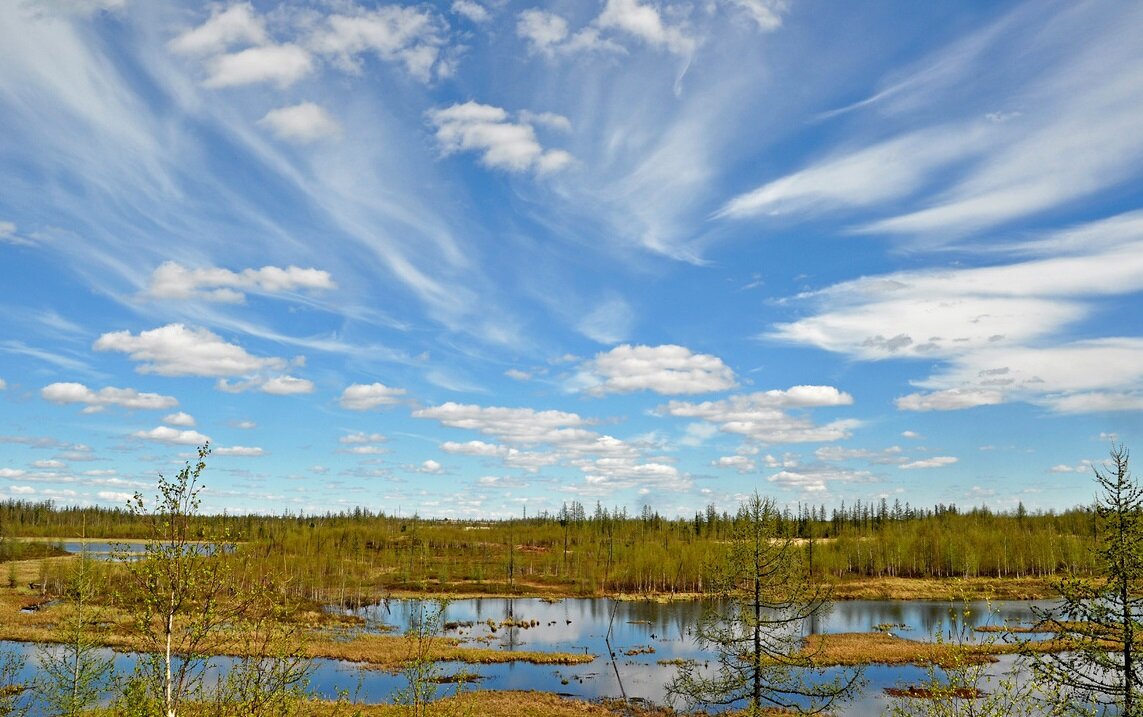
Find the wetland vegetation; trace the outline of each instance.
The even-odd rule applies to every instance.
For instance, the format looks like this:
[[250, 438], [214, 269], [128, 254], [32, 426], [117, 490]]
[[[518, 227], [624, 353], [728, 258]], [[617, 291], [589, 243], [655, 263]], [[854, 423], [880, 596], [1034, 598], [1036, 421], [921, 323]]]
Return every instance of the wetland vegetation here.
[[[1092, 655], [1132, 654], [1138, 633], [1133, 601], [1139, 575], [1123, 567], [1140, 564], [1134, 551], [1140, 501], [1075, 508], [1061, 513], [995, 512], [983, 507], [918, 507], [883, 501], [834, 507], [802, 506], [781, 510], [760, 498], [732, 515], [710, 507], [687, 518], [665, 518], [646, 505], [640, 514], [572, 502], [558, 513], [515, 520], [469, 522], [393, 516], [360, 508], [348, 513], [317, 515], [206, 515], [198, 507], [207, 448], [177, 478], [160, 480], [157, 499], [116, 509], [9, 500], [0, 504], [0, 640], [41, 645], [34, 661], [43, 677], [27, 680], [26, 652], [0, 649], [0, 714], [19, 714], [26, 706], [45, 714], [314, 714], [523, 713], [525, 703], [545, 714], [561, 714], [550, 694], [522, 693], [505, 701], [494, 692], [467, 687], [476, 677], [438, 672], [442, 663], [479, 666], [508, 663], [571, 666], [593, 662], [600, 651], [505, 649], [496, 636], [546, 626], [526, 615], [486, 620], [484, 643], [421, 620], [387, 632], [362, 611], [403, 598], [604, 598], [638, 600], [723, 600], [713, 616], [693, 619], [714, 650], [743, 641], [723, 654], [738, 672], [715, 683], [697, 704], [773, 708], [771, 672], [787, 680], [791, 670], [833, 670], [823, 679], [842, 695], [854, 680], [837, 669], [874, 664], [928, 665], [943, 674], [1018, 653], [1055, 655], [1074, 648], [1079, 634]], [[801, 626], [831, 599], [1023, 599], [1051, 597], [1060, 585], [1083, 585], [1075, 604], [1091, 605], [1107, 580], [1109, 564], [1123, 610], [1097, 633], [1065, 621], [1036, 643], [989, 639], [965, 643], [903, 638], [885, 618], [850, 633], [818, 633]], [[315, 659], [401, 672], [408, 681], [393, 706], [363, 706], [349, 692], [317, 699], [309, 683]], [[618, 656], [643, 657], [686, 678], [674, 686], [693, 688], [711, 677], [691, 657], [657, 656], [652, 645], [627, 645]], [[959, 684], [954, 695], [935, 683], [893, 687], [901, 700], [942, 693], [963, 700], [976, 686]], [[114, 545], [102, 561], [63, 550], [93, 541]], [[105, 648], [134, 655], [131, 671], [114, 673]], [[573, 701], [575, 714], [611, 714], [616, 706]], [[1139, 682], [1133, 676], [1109, 686], [1130, 701]], [[774, 614], [783, 606], [794, 611], [776, 641]], [[1009, 637], [1038, 628], [985, 626]], [[444, 684], [462, 695], [438, 702]], [[605, 649], [619, 678], [617, 655], [610, 643]], [[1124, 451], [1118, 478], [1129, 481]], [[727, 566], [754, 566], [736, 577]], [[226, 657], [225, 675], [211, 661]], [[807, 708], [797, 699], [784, 707]], [[1043, 657], [1035, 665], [1059, 664]]]

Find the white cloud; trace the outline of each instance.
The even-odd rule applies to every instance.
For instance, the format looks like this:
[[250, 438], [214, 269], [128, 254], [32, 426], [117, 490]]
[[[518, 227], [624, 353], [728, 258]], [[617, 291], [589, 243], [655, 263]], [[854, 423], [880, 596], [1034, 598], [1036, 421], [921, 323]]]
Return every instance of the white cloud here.
[[160, 426], [148, 431], [138, 431], [131, 435], [137, 438], [167, 444], [200, 446], [210, 442], [209, 437], [194, 430], [179, 430], [165, 426]]
[[212, 454], [220, 456], [251, 457], [260, 457], [265, 455], [265, 451], [259, 447], [233, 446], [229, 447], [217, 447], [212, 449]]
[[980, 130], [966, 130], [960, 133], [951, 132], [921, 131], [823, 160], [795, 173], [774, 180], [731, 199], [717, 212], [716, 216], [738, 218], [766, 215], [802, 214], [841, 207], [858, 207], [871, 205], [918, 191], [926, 174], [942, 164], [963, 156], [968, 152], [986, 149]]
[[96, 495], [100, 499], [111, 503], [124, 504], [134, 499], [134, 495], [130, 493], [117, 491], [98, 491]]
[[594, 433], [581, 429], [587, 423], [579, 415], [555, 410], [539, 411], [529, 408], [486, 407], [448, 402], [438, 406], [415, 410], [412, 415], [417, 418], [436, 419], [446, 426], [471, 430], [495, 437], [503, 441], [526, 445], [549, 443], [557, 444], [589, 440], [595, 437]]
[[924, 459], [901, 464], [898, 467], [903, 470], [940, 468], [939, 467], [955, 464], [959, 460], [955, 457], [949, 456], [937, 456], [928, 459]]
[[705, 393], [729, 389], [736, 385], [734, 372], [717, 357], [707, 354], [697, 354], [682, 346], [674, 345], [647, 346], [643, 345], [633, 346], [624, 344], [583, 363], [576, 380], [587, 392], [599, 395], [649, 390], [666, 395]]
[[915, 393], [900, 397], [895, 400], [895, 404], [900, 410], [921, 411], [931, 411], [958, 410], [987, 405], [997, 405], [1004, 401], [1003, 392], [996, 390], [972, 389], [963, 389], [956, 388], [926, 393]]
[[96, 412], [108, 406], [117, 406], [130, 409], [151, 410], [169, 409], [179, 404], [174, 397], [153, 393], [140, 392], [135, 389], [108, 387], [95, 391], [80, 383], [68, 382], [52, 383], [41, 390], [41, 397], [50, 402], [60, 404], [82, 403], [87, 406], [84, 412]]
[[850, 395], [828, 386], [796, 386], [786, 391], [776, 390], [733, 396], [724, 400], [695, 403], [672, 401], [656, 410], [660, 413], [680, 417], [699, 418], [718, 425], [721, 431], [741, 435], [762, 443], [773, 444], [834, 441], [848, 438], [860, 422], [852, 419], [839, 420], [818, 426], [806, 417], [791, 415], [786, 409], [850, 405], [853, 399]]
[[601, 344], [614, 344], [628, 338], [635, 321], [635, 313], [627, 302], [619, 297], [612, 297], [603, 300], [600, 304], [581, 318], [576, 325], [576, 329], [585, 336]]
[[228, 343], [205, 328], [189, 328], [179, 322], [133, 335], [127, 330], [102, 334], [93, 346], [96, 351], [113, 351], [125, 353], [140, 364], [136, 370], [142, 373], [153, 373], [166, 376], [225, 376], [248, 375], [268, 370], [282, 370], [288, 363], [280, 358], [260, 358], [251, 355], [238, 345]]
[[249, 430], [253, 429], [257, 427], [257, 423], [253, 421], [248, 420], [244, 420], [238, 422], [234, 424], [235, 427], [244, 430]]
[[491, 16], [487, 9], [482, 5], [472, 0], [454, 0], [451, 6], [452, 12], [462, 16], [475, 23], [484, 23], [490, 20]]
[[26, 245], [32, 243], [17, 234], [17, 226], [13, 223], [9, 221], [0, 221], [0, 243], [7, 243], [21, 245]]
[[37, 469], [44, 470], [57, 470], [65, 468], [66, 464], [62, 461], [51, 459], [47, 459], [43, 460], [33, 461], [32, 466]]
[[555, 47], [562, 43], [569, 33], [567, 20], [557, 14], [542, 10], [534, 9], [526, 9], [519, 14], [517, 22], [517, 32], [518, 36], [527, 40], [534, 51], [543, 52], [549, 52]]
[[19, 469], [6, 468], [0, 468], [0, 478], [9, 479], [9, 480], [23, 477], [26, 473], [26, 471]]
[[344, 445], [353, 445], [384, 442], [388, 439], [383, 434], [377, 433], [372, 433], [354, 432], [340, 437], [338, 442]]
[[600, 28], [614, 28], [638, 38], [652, 46], [664, 48], [675, 54], [687, 56], [693, 53], [697, 44], [696, 40], [685, 33], [682, 28], [666, 24], [659, 13], [653, 6], [640, 3], [639, 0], [607, 0], [605, 7], [595, 22]]
[[201, 25], [179, 35], [167, 45], [175, 53], [194, 55], [205, 55], [219, 53], [239, 44], [262, 45], [268, 40], [263, 18], [257, 17], [250, 3], [238, 3], [223, 9], [215, 7], [210, 18]]
[[561, 150], [544, 150], [537, 139], [532, 125], [525, 122], [512, 122], [507, 112], [501, 108], [471, 101], [441, 109], [428, 111], [427, 116], [436, 129], [435, 137], [445, 155], [458, 152], [476, 152], [481, 154], [481, 163], [490, 168], [518, 172], [533, 170], [543, 174], [561, 169], [572, 161], [571, 155]]
[[352, 384], [343, 391], [340, 400], [340, 405], [344, 408], [351, 410], [362, 411], [369, 410], [377, 407], [394, 405], [400, 402], [406, 393], [404, 389], [389, 387], [381, 383], [374, 383], [370, 384]]
[[917, 432], [910, 430], [906, 430], [901, 433], [901, 436], [907, 439], [914, 440], [920, 440], [923, 436]]
[[754, 461], [746, 456], [740, 455], [732, 456], [721, 456], [711, 464], [721, 468], [731, 468], [742, 474], [750, 473], [755, 471], [756, 465]]
[[735, 7], [752, 20], [760, 31], [773, 31], [782, 26], [782, 14], [786, 12], [789, 4], [787, 0], [725, 0], [731, 5]]
[[1104, 410], [1131, 410], [1140, 406], [1143, 393], [1143, 339], [1127, 336], [1077, 340], [1067, 337], [1072, 326], [1098, 315], [1105, 297], [1132, 294], [1143, 289], [1143, 242], [1137, 233], [1138, 216], [1121, 216], [1059, 231], [1044, 238], [1022, 241], [1006, 251], [1037, 258], [973, 268], [901, 272], [852, 280], [797, 298], [819, 304], [821, 310], [795, 322], [776, 325], [770, 337], [844, 353], [862, 360], [913, 358], [941, 362], [929, 377], [911, 382], [921, 390], [896, 399], [902, 410], [951, 410], [1016, 401], [1034, 402], [1060, 412], [1094, 412]]
[[278, 139], [305, 144], [329, 137], [338, 136], [341, 132], [341, 126], [324, 108], [311, 102], [304, 102], [296, 105], [270, 110], [258, 123], [268, 128]]
[[273, 395], [286, 395], [307, 394], [312, 393], [315, 389], [314, 384], [308, 380], [286, 375], [281, 375], [270, 378], [261, 383], [260, 390], [265, 393]]
[[514, 368], [512, 368], [505, 371], [503, 375], [518, 381], [527, 381], [532, 378], [532, 374], [529, 372]]
[[[1143, 154], [1143, 135], [1134, 131], [1143, 102], [1143, 52], [1134, 31], [1143, 20], [1143, 10], [1131, 3], [1061, 6], [1052, 12], [1039, 12], [1033, 3], [1025, 3], [934, 54], [909, 73], [893, 72], [892, 83], [870, 98], [834, 113], [870, 110], [879, 136], [890, 135], [887, 144], [929, 136], [930, 147], [919, 146], [915, 155], [890, 158], [883, 181], [879, 169], [868, 173], [868, 187], [846, 182], [841, 193], [817, 183], [822, 192], [846, 202], [879, 193], [870, 203], [891, 216], [864, 224], [862, 232], [910, 235], [923, 242], [943, 241], [1061, 207], [1137, 178]], [[831, 159], [811, 164], [784, 179], [821, 178]], [[989, 114], [997, 118], [995, 102], [1027, 109], [1005, 113], [1006, 123], [980, 118]], [[959, 140], [965, 147], [960, 153], [944, 151]], [[899, 181], [908, 174], [914, 182]], [[933, 116], [936, 124], [923, 126]]]
[[442, 470], [442, 465], [438, 462], [429, 458], [428, 460], [423, 461], [418, 470], [418, 472], [430, 474], [439, 474]]
[[360, 11], [352, 15], [330, 15], [308, 41], [308, 46], [316, 52], [329, 57], [344, 70], [358, 74], [363, 66], [359, 55], [369, 52], [384, 61], [402, 63], [410, 75], [424, 83], [432, 79], [434, 67], [438, 73], [444, 71], [445, 63], [440, 62], [442, 49], [447, 43], [447, 24], [427, 9], [389, 5], [370, 11]]
[[196, 422], [193, 416], [185, 412], [179, 412], [168, 415], [163, 418], [163, 423], [171, 426], [186, 427], [191, 427], [195, 426]]
[[146, 293], [153, 298], [174, 300], [191, 299], [201, 299], [218, 302], [237, 303], [245, 300], [244, 292], [252, 291], [264, 294], [279, 294], [304, 290], [320, 291], [333, 289], [337, 286], [328, 272], [312, 268], [266, 266], [259, 269], [246, 269], [240, 272], [214, 267], [190, 269], [172, 261], [166, 261], [154, 270]]
[[269, 45], [249, 48], [235, 53], [216, 56], [206, 61], [208, 75], [203, 84], [207, 87], [216, 89], [268, 82], [274, 83], [281, 88], [289, 87], [313, 71], [314, 67], [313, 59], [306, 50], [296, 45]]
[[852, 471], [825, 465], [814, 465], [812, 466], [792, 466], [782, 470], [768, 477], [767, 481], [776, 485], [787, 488], [812, 493], [821, 493], [827, 491], [831, 483], [851, 483], [858, 482], [865, 483], [875, 481], [874, 476], [867, 471]]
[[0, 391], [6, 390], [7, 388], [7, 383], [4, 379], [0, 379]]

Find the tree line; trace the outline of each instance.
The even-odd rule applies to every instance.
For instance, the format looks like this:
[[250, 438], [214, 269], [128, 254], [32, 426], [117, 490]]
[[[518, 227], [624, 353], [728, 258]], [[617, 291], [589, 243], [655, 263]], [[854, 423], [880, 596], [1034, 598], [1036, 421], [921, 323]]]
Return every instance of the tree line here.
[[[706, 593], [704, 566], [740, 527], [741, 517], [710, 506], [688, 518], [664, 518], [647, 505], [638, 515], [596, 504], [592, 511], [574, 500], [555, 513], [508, 520], [464, 521], [393, 516], [364, 509], [308, 515], [202, 515], [203, 530], [236, 536], [246, 559], [264, 574], [284, 575], [296, 596], [326, 602], [368, 602], [389, 591], [524, 593], [558, 592], [582, 595], [625, 593]], [[1083, 506], [1061, 512], [993, 511], [983, 506], [967, 509], [941, 504], [925, 509], [886, 500], [835, 507], [801, 505], [775, 511], [774, 530], [777, 537], [794, 539], [805, 555], [809, 571], [817, 577], [1015, 577], [1090, 574], [1095, 567], [1093, 548], [1099, 539], [1096, 510]], [[85, 535], [124, 540], [145, 539], [148, 526], [128, 508], [62, 507], [49, 502], [0, 501], [0, 559], [30, 549], [14, 537], [63, 538]]]

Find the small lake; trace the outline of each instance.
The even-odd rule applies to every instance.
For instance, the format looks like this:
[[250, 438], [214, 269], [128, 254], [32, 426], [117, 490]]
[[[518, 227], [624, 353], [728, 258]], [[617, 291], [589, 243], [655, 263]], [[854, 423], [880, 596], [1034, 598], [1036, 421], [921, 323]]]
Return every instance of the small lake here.
[[[568, 599], [551, 602], [538, 599], [478, 598], [452, 601], [446, 606], [441, 623], [451, 623], [445, 633], [472, 645], [502, 649], [595, 654], [597, 659], [587, 664], [568, 666], [536, 665], [521, 662], [495, 665], [442, 664], [442, 675], [464, 670], [481, 676], [473, 689], [509, 690], [534, 689], [588, 699], [625, 696], [660, 703], [666, 700], [666, 686], [677, 669], [659, 661], [679, 659], [708, 660], [712, 657], [696, 648], [690, 635], [706, 604], [700, 601], [658, 602], [596, 599]], [[829, 614], [803, 626], [804, 633], [871, 632], [878, 628], [912, 640], [955, 639], [962, 629], [969, 640], [982, 638], [973, 628], [985, 625], [1030, 625], [1034, 620], [1032, 606], [1050, 607], [1050, 602], [1016, 601], [966, 604], [937, 601], [850, 601], [835, 603]], [[401, 675], [333, 660], [316, 660], [311, 682], [316, 692], [332, 698], [342, 689], [367, 702], [387, 701], [406, 683]], [[888, 703], [883, 688], [922, 681], [925, 670], [914, 666], [874, 666], [865, 669], [866, 685], [862, 693], [835, 713], [847, 717], [880, 714]], [[366, 630], [405, 631], [420, 613], [418, 601], [400, 600], [351, 612], [366, 619]], [[17, 650], [30, 658], [24, 671], [30, 676], [35, 670], [36, 646], [1, 642], [0, 648]], [[1012, 668], [1014, 658], [1005, 656], [989, 670], [997, 675]], [[135, 659], [130, 655], [116, 655], [116, 670], [130, 670]], [[441, 686], [439, 695], [452, 694], [453, 686]], [[528, 627], [504, 625], [505, 620]]]

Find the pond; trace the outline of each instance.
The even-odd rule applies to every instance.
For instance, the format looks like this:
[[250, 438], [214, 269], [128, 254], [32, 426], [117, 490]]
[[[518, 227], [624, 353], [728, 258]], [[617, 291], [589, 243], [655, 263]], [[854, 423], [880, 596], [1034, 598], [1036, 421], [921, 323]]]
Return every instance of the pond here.
[[[666, 700], [666, 687], [677, 667], [662, 662], [689, 658], [703, 662], [712, 656], [695, 648], [691, 633], [705, 606], [701, 601], [658, 602], [591, 599], [562, 600], [479, 598], [453, 601], [446, 605], [441, 621], [449, 625], [444, 634], [459, 638], [467, 644], [501, 649], [588, 653], [598, 656], [592, 663], [569, 666], [536, 665], [522, 662], [492, 665], [441, 664], [442, 675], [466, 670], [480, 675], [477, 689], [504, 690], [533, 689], [588, 699], [625, 696], [660, 703]], [[920, 640], [954, 637], [963, 626], [969, 639], [981, 639], [972, 628], [983, 625], [1028, 625], [1033, 621], [1032, 606], [1051, 604], [1022, 601], [962, 604], [936, 601], [849, 601], [836, 603], [829, 614], [803, 626], [804, 633], [870, 632], [879, 628], [905, 638]], [[367, 702], [387, 701], [406, 683], [401, 675], [333, 660], [317, 660], [310, 683], [319, 694], [333, 698], [343, 689]], [[925, 670], [915, 666], [874, 666], [865, 669], [866, 685], [859, 696], [836, 713], [847, 717], [881, 713], [888, 702], [883, 688], [922, 681]], [[392, 601], [387, 605], [370, 606], [353, 612], [366, 619], [366, 630], [406, 630], [419, 612], [417, 601]], [[28, 676], [36, 671], [36, 646], [0, 642], [0, 647], [17, 650], [29, 657], [25, 672]], [[116, 655], [116, 670], [130, 671], [135, 658], [130, 655]], [[1011, 667], [1014, 659], [1006, 657], [989, 669], [997, 675]], [[451, 694], [453, 687], [441, 686], [440, 695]]]

